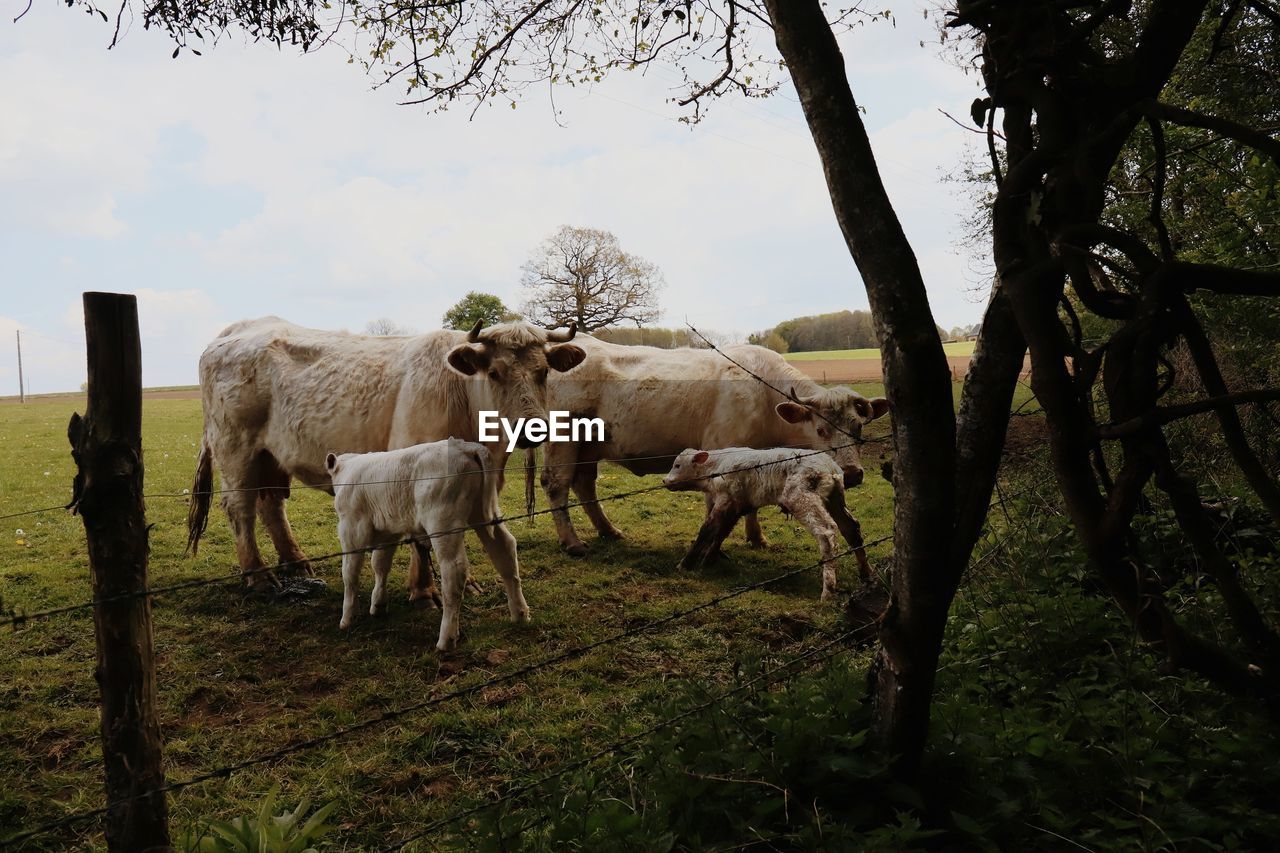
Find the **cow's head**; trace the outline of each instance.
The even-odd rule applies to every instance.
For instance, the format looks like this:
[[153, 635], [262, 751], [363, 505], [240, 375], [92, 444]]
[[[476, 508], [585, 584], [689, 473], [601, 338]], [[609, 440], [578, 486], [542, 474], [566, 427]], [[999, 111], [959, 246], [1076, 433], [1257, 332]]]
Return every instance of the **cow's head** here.
[[865, 424], [885, 414], [890, 409], [887, 399], [880, 397], [868, 399], [851, 389], [836, 386], [811, 395], [798, 398], [798, 402], [787, 401], [777, 404], [775, 410], [780, 417], [804, 430], [806, 443], [812, 448], [831, 451], [843, 471], [845, 487], [861, 484], [864, 475], [858, 445]]
[[[452, 348], [447, 354], [447, 363], [451, 369], [464, 376], [485, 380], [479, 398], [471, 401], [473, 410], [483, 409], [496, 410], [500, 416], [513, 421], [518, 418], [547, 418], [546, 381], [549, 369], [565, 373], [580, 364], [587, 356], [583, 349], [570, 343], [577, 330], [572, 324], [567, 331], [547, 330], [522, 322], [500, 324], [482, 329], [478, 321], [464, 342]], [[519, 446], [525, 447], [528, 443], [522, 438]]]

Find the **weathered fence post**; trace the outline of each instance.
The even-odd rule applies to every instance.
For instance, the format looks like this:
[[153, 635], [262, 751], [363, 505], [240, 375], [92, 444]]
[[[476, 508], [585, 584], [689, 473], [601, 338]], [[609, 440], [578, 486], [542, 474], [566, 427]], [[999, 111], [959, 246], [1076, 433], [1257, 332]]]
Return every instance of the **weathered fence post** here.
[[150, 598], [139, 593], [147, 588], [149, 547], [143, 495], [143, 463], [141, 445], [141, 358], [136, 300], [132, 295], [88, 292], [83, 295], [88, 371], [86, 416], [73, 415], [67, 430], [77, 468], [72, 505], [83, 518], [92, 577], [97, 651], [96, 677], [100, 689], [102, 713], [101, 732], [108, 812], [105, 829], [108, 850], [133, 853], [170, 849], [165, 794], [146, 794], [164, 786], [156, 695]]

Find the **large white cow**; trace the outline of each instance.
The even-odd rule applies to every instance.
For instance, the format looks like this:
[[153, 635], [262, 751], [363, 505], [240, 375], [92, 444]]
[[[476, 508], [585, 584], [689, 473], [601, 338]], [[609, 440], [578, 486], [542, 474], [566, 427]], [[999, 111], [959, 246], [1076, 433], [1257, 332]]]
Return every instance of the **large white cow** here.
[[[636, 474], [666, 473], [676, 455], [688, 447], [707, 449], [793, 447], [832, 450], [848, 487], [862, 482], [863, 471], [856, 441], [865, 425], [889, 410], [885, 398], [869, 399], [846, 387], [825, 388], [799, 372], [774, 351], [751, 345], [730, 346], [723, 351], [734, 360], [787, 395], [771, 389], [712, 349], [668, 349], [610, 344], [584, 335], [577, 340], [587, 354], [583, 368], [548, 381], [548, 407], [578, 416], [601, 417], [606, 424], [604, 443], [547, 443], [541, 480], [552, 508], [565, 506], [571, 486], [598, 533], [608, 539], [622, 536], [596, 501], [597, 461], [613, 459]], [[579, 539], [566, 509], [552, 513], [562, 546], [573, 555], [586, 553], [586, 545]], [[747, 536], [754, 545], [764, 544], [755, 513], [746, 515]]]
[[[255, 537], [255, 513], [262, 519], [281, 561], [305, 563], [305, 558], [291, 531], [283, 506], [293, 477], [311, 486], [332, 487], [325, 464], [327, 453], [382, 451], [445, 438], [478, 439], [478, 411], [493, 410], [505, 417], [547, 417], [546, 382], [548, 371], [567, 372], [582, 362], [586, 351], [568, 342], [575, 332], [552, 332], [524, 323], [503, 324], [467, 332], [444, 330], [403, 337], [374, 337], [307, 329], [271, 316], [230, 325], [207, 347], [199, 362], [205, 425], [189, 515], [189, 546], [194, 552], [208, 519], [214, 459], [220, 468], [223, 504], [233, 529], [240, 566], [250, 584], [264, 582], [263, 562]], [[501, 468], [507, 457], [504, 443], [489, 444], [492, 467]], [[415, 590], [415, 597], [435, 591]]]

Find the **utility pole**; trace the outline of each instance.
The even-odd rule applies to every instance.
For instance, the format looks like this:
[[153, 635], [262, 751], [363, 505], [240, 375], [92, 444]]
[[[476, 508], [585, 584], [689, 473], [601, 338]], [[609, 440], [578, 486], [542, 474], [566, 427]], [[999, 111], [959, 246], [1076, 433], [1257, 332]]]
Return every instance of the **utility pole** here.
[[18, 375], [19, 381], [19, 392], [20, 402], [25, 403], [25, 388], [23, 376], [23, 372], [21, 346], [21, 339], [20, 330], [15, 330], [17, 342]]

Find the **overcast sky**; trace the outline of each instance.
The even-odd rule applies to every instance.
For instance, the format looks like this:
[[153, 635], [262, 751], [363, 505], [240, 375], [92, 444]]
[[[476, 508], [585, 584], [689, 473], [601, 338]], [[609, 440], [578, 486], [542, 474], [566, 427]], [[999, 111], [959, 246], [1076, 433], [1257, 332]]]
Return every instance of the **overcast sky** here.
[[[109, 52], [110, 27], [62, 4], [35, 4], [20, 22], [0, 21], [0, 392], [17, 393], [14, 328], [21, 328], [29, 391], [74, 390], [85, 378], [80, 293], [85, 290], [131, 291], [139, 296], [146, 385], [193, 384], [199, 352], [224, 324], [271, 313], [309, 326], [357, 330], [380, 316], [423, 331], [439, 327], [442, 312], [468, 290], [492, 291], [516, 308], [520, 263], [561, 223], [604, 228], [665, 272], [664, 325], [693, 324], [743, 334], [801, 314], [867, 307], [866, 294], [834, 221], [814, 148], [790, 88], [766, 101], [724, 100], [694, 129], [675, 120], [683, 111], [670, 102], [679, 79], [671, 66], [614, 75], [592, 90], [558, 89], [559, 125], [542, 91], [518, 106], [439, 114], [396, 104], [399, 90], [379, 89], [338, 49], [305, 56], [231, 38], [200, 56], [170, 60], [171, 43], [137, 25]], [[947, 181], [979, 138], [950, 122], [938, 109], [963, 117], [977, 92], [978, 81], [939, 59], [935, 24], [922, 18], [920, 2], [895, 2], [896, 21], [856, 29], [841, 42], [887, 186], [922, 265], [937, 321], [945, 327], [976, 322], [982, 312], [973, 272], [957, 245], [967, 200], [961, 187]]]

